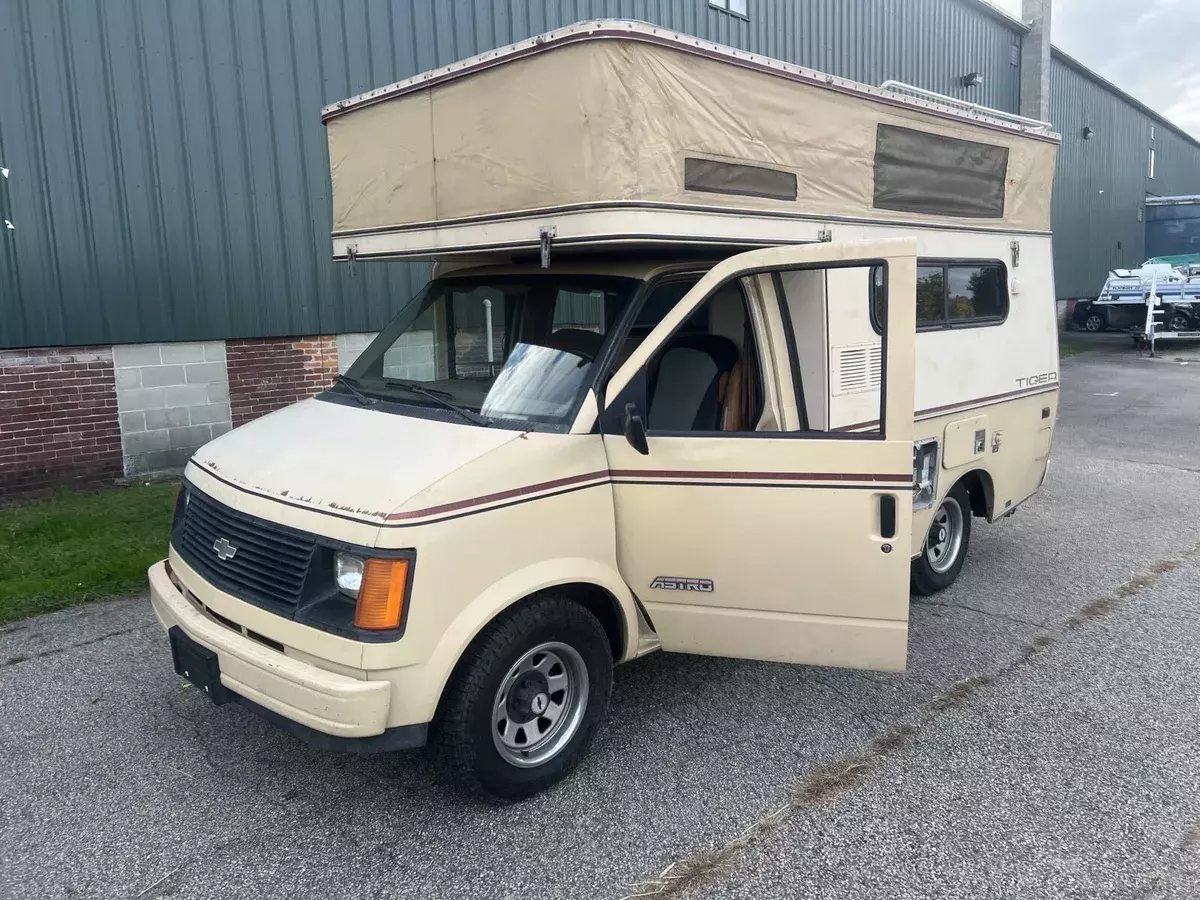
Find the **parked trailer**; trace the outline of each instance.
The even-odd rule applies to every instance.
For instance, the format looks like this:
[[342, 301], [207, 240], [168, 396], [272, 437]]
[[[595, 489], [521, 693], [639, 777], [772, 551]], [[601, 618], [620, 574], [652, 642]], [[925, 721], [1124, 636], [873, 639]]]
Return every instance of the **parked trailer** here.
[[1194, 263], [1151, 260], [1136, 270], [1111, 270], [1096, 300], [1077, 304], [1074, 315], [1076, 325], [1086, 331], [1123, 330], [1145, 333], [1148, 311], [1147, 305], [1153, 290], [1157, 299], [1159, 333], [1194, 331], [1200, 324], [1200, 265]]
[[[1148, 346], [1150, 355], [1154, 356], [1156, 352], [1156, 344], [1163, 341], [1176, 342], [1183, 340], [1200, 340], [1200, 330], [1195, 327], [1195, 320], [1191, 321], [1188, 327], [1177, 327], [1180, 306], [1174, 301], [1166, 302], [1162, 297], [1157, 277], [1152, 277], [1145, 306], [1146, 314], [1141, 331], [1132, 328], [1130, 332], [1136, 347]], [[1172, 290], [1166, 295], [1171, 298], [1188, 294]]]

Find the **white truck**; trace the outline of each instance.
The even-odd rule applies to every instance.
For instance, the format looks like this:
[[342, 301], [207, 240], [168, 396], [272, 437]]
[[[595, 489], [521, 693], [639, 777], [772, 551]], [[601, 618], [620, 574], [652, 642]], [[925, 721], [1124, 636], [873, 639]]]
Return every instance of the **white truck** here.
[[525, 796], [562, 778], [580, 758], [607, 709], [613, 666], [656, 650], [900, 671], [906, 664], [910, 589], [927, 594], [953, 584], [967, 557], [973, 522], [1006, 516], [1038, 489], [1046, 471], [1059, 391], [1049, 212], [1057, 138], [1046, 125], [929, 97], [871, 87], [634, 22], [583, 22], [328, 107], [334, 255], [341, 260], [434, 259], [435, 275], [327, 392], [242, 427], [199, 450], [185, 471], [168, 558], [149, 570], [153, 606], [170, 636], [177, 671], [219, 701], [240, 701], [315, 743], [368, 752], [432, 744], [445, 768], [474, 791], [503, 799]]

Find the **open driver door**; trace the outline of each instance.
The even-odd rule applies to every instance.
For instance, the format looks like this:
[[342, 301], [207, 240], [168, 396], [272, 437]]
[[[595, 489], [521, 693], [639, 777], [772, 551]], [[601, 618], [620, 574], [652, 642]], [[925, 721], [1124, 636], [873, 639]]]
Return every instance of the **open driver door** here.
[[[898, 671], [906, 665], [913, 472], [916, 240], [900, 239], [850, 243], [821, 243], [756, 250], [730, 257], [712, 268], [657, 325], [607, 382], [602, 403], [603, 440], [613, 483], [618, 567], [647, 611], [666, 651]], [[871, 302], [869, 283], [881, 269], [886, 287], [881, 356], [879, 421], [858, 432], [818, 430], [810, 424], [805, 402], [821, 392], [803, 378], [807, 371], [828, 396], [829, 354], [814, 332], [830, 309], [805, 307], [804, 303]], [[754, 374], [763, 400], [736, 432], [698, 417], [683, 429], [691, 414], [659, 415], [658, 392], [669, 391], [682, 402], [705, 393], [689, 384], [668, 384], [670, 378], [707, 377], [703, 350], [721, 335], [700, 339], [696, 330], [721, 317], [704, 313], [709, 300], [728, 297], [731, 286], [739, 287], [745, 308], [745, 342], [739, 350], [745, 363], [753, 340]], [[862, 297], [827, 290], [831, 272], [850, 269], [862, 272]]]

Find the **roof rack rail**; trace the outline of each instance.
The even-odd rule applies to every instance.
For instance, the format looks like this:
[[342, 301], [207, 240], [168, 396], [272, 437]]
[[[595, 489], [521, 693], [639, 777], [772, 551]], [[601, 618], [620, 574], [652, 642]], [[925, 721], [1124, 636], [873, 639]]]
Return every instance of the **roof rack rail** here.
[[882, 89], [901, 94], [906, 94], [922, 99], [931, 100], [940, 104], [1039, 131], [1053, 132], [1053, 123], [1026, 117], [984, 106], [909, 84], [896, 80], [886, 80], [881, 85]]

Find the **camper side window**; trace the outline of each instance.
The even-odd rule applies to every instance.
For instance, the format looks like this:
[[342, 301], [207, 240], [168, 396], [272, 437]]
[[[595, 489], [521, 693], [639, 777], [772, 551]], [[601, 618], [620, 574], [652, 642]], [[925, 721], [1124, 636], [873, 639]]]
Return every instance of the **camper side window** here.
[[[1005, 269], [1002, 263], [994, 262], [920, 260], [916, 289], [916, 325], [918, 331], [970, 326], [999, 325], [1007, 318], [1009, 304]], [[883, 272], [877, 267], [872, 274], [871, 324], [877, 334], [881, 334], [884, 320]]]

